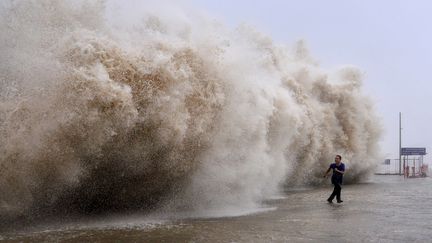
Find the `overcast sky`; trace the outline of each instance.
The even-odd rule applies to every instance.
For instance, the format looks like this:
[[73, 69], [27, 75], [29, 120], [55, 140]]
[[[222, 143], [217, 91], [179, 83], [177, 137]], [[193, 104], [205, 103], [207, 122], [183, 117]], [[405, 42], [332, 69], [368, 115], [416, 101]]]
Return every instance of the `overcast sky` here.
[[[385, 130], [381, 144], [383, 153], [390, 158], [398, 158], [399, 134], [399, 112], [402, 112], [403, 138], [402, 147], [426, 147], [428, 152], [432, 153], [432, 133], [430, 127], [432, 123], [432, 85], [431, 81], [432, 63], [432, 1], [413, 0], [409, 1], [337, 0], [316, 1], [308, 0], [297, 1], [285, 0], [269, 0], [265, 1], [251, 0], [220, 1], [216, 0], [191, 0], [193, 5], [233, 28], [242, 23], [246, 23], [271, 36], [275, 42], [291, 44], [300, 39], [306, 40], [312, 55], [322, 66], [331, 68], [344, 64], [352, 64], [362, 69], [365, 73], [364, 90], [375, 102], [377, 112], [381, 118]], [[432, 157], [427, 155], [427, 161]]]

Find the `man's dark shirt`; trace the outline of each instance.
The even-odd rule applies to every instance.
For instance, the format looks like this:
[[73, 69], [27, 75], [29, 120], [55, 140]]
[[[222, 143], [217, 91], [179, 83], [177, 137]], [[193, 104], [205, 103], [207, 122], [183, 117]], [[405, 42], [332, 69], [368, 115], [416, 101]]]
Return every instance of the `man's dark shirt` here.
[[331, 177], [332, 184], [342, 184], [343, 180], [343, 174], [336, 171], [335, 170], [336, 167], [339, 171], [345, 171], [345, 165], [342, 163], [340, 163], [338, 167], [336, 164], [337, 163], [332, 163], [329, 168], [333, 170], [332, 179]]

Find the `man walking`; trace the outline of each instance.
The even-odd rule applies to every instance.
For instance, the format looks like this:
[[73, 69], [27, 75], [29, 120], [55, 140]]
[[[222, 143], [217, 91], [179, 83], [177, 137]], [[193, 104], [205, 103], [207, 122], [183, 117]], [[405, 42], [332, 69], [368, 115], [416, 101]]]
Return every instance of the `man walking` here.
[[336, 195], [337, 203], [342, 203], [341, 196], [341, 187], [343, 180], [343, 175], [345, 172], [345, 167], [344, 163], [341, 162], [341, 158], [342, 159], [340, 155], [336, 155], [335, 159], [335, 163], [330, 164], [330, 165], [327, 171], [325, 172], [324, 177], [327, 177], [330, 171], [333, 170], [333, 175], [332, 173], [331, 181], [334, 186], [334, 188], [333, 192], [327, 200], [330, 204]]

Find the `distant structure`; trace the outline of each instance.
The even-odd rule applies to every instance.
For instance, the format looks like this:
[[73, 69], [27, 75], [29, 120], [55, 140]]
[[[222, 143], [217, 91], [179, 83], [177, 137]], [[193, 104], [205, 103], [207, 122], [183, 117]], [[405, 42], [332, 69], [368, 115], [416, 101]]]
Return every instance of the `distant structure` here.
[[[426, 148], [401, 148], [400, 155], [401, 153], [401, 160], [397, 159], [386, 159], [378, 168], [377, 175], [402, 175], [406, 178], [411, 178], [426, 177], [428, 172], [428, 165], [424, 164], [423, 157], [426, 153]], [[400, 170], [403, 173], [399, 173]]]
[[[399, 175], [402, 175], [402, 171], [405, 178], [426, 177], [428, 170], [428, 165], [423, 164], [423, 156], [426, 155], [426, 148], [412, 147], [402, 147], [402, 114], [403, 113], [399, 112], [399, 160], [398, 158], [399, 166]], [[383, 163], [388, 166], [391, 166], [391, 160], [387, 160]], [[395, 173], [386, 173], [384, 174], [397, 174]], [[409, 173], [411, 168], [411, 174]], [[417, 165], [416, 163], [417, 160]], [[381, 173], [376, 173], [379, 174]]]
[[404, 177], [409, 178], [421, 177], [425, 177], [427, 176], [428, 166], [423, 163], [423, 156], [427, 154], [426, 152], [426, 148], [411, 148], [407, 147], [409, 148], [401, 148], [401, 153], [403, 160], [403, 171]]
[[[406, 178], [426, 177], [428, 172], [428, 165], [423, 163], [423, 156], [427, 154], [426, 152], [426, 148], [422, 147], [402, 147], [402, 114], [403, 113], [399, 112], [399, 159], [389, 160], [391, 159], [387, 159], [380, 166], [375, 174], [382, 175], [402, 175]], [[393, 164], [392, 161], [397, 161]]]

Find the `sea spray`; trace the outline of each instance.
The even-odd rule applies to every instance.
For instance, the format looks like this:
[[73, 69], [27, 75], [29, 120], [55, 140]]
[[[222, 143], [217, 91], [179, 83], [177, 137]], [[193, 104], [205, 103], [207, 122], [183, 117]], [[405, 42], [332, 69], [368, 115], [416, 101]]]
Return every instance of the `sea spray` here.
[[292, 47], [282, 46], [250, 27], [244, 26], [231, 30], [201, 15], [188, 15], [182, 7], [174, 8], [164, 15], [164, 9], [142, 5], [143, 12], [136, 21], [121, 21], [129, 16], [111, 17], [104, 2], [91, 3], [86, 1], [69, 2], [51, 1], [7, 1], [1, 6], [0, 69], [0, 215], [9, 217], [77, 212], [108, 212], [128, 210], [153, 210], [167, 204], [178, 210], [189, 209], [204, 215], [212, 210], [255, 208], [265, 198], [275, 194], [282, 185], [322, 183], [321, 176], [336, 152], [342, 155], [349, 167], [346, 177], [347, 182], [358, 181], [375, 167], [380, 127], [371, 102], [361, 91], [362, 72], [354, 67], [346, 66], [336, 71], [324, 70], [313, 59], [302, 41]]

